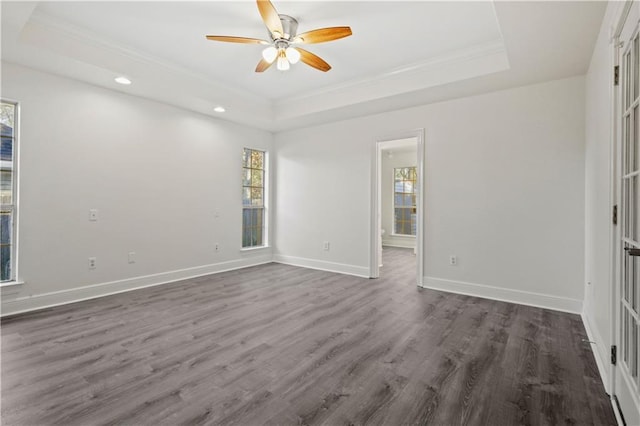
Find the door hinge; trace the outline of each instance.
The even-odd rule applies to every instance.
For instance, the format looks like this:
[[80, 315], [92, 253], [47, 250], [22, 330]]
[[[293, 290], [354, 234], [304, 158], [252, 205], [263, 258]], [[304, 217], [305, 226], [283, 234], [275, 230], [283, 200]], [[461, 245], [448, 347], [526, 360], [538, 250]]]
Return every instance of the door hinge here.
[[616, 365], [617, 363], [617, 347], [616, 345], [612, 345], [611, 348], [611, 363], [612, 365]]
[[618, 206], [616, 205], [613, 206], [612, 215], [612, 219], [613, 225], [617, 225], [618, 223]]
[[619, 65], [615, 65], [617, 66], [614, 66], [614, 86], [618, 86], [619, 84]]

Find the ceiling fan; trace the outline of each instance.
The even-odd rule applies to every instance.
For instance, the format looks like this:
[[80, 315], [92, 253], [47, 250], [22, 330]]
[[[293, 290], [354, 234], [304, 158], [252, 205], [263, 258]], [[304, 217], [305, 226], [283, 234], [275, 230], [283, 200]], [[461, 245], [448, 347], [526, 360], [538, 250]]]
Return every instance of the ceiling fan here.
[[290, 64], [294, 64], [300, 61], [323, 72], [328, 72], [332, 68], [328, 63], [318, 56], [297, 46], [301, 44], [309, 44], [326, 42], [346, 37], [352, 35], [351, 28], [347, 26], [323, 28], [306, 32], [298, 35], [297, 30], [298, 24], [297, 20], [288, 15], [278, 14], [275, 8], [269, 0], [257, 0], [257, 5], [262, 18], [269, 32], [271, 41], [245, 37], [206, 35], [207, 40], [248, 44], [260, 44], [268, 46], [262, 51], [262, 58], [254, 71], [259, 72], [265, 72], [275, 61], [278, 70], [284, 71], [290, 69]]

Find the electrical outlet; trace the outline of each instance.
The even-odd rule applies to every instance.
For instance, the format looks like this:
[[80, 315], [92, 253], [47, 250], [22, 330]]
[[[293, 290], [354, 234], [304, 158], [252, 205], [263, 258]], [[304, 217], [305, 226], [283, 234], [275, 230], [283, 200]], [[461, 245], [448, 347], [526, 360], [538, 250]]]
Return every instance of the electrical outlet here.
[[219, 252], [219, 243], [215, 243], [215, 251], [216, 253]]
[[94, 221], [94, 222], [98, 221], [98, 210], [96, 209], [90, 209], [89, 212], [89, 221]]
[[214, 212], [214, 218], [219, 218], [220, 216], [220, 209], [215, 209]]
[[131, 264], [135, 263], [136, 261], [136, 253], [134, 252], [129, 252], [128, 255], [128, 263]]
[[96, 267], [97, 260], [96, 257], [89, 257], [88, 260], [88, 265], [89, 269], [95, 269]]
[[326, 241], [324, 241], [323, 244], [323, 250], [325, 251], [329, 251], [330, 249], [330, 242]]
[[449, 259], [449, 264], [452, 266], [456, 266], [458, 262], [457, 256], [455, 255], [451, 255]]

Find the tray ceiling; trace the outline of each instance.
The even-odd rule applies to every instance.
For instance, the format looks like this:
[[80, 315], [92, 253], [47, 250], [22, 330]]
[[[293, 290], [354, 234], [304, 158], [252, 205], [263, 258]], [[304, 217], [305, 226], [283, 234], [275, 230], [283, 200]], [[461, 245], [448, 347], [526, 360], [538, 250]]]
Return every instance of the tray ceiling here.
[[[350, 25], [354, 35], [331, 43], [308, 45], [308, 49], [324, 58], [334, 67], [329, 73], [322, 73], [301, 64], [284, 73], [273, 69], [261, 74], [254, 72], [262, 47], [258, 45], [241, 45], [206, 41], [205, 33], [265, 38], [267, 34], [254, 1], [182, 2], [91, 2], [2, 3], [2, 60], [21, 64], [212, 115], [214, 106], [224, 105], [228, 112], [222, 118], [271, 130], [277, 130], [401, 107], [459, 95], [454, 87], [447, 96], [441, 89], [465, 82], [460, 87], [470, 93], [548, 77], [557, 78], [584, 73], [604, 11], [604, 2], [558, 2], [551, 6], [527, 2], [476, 2], [273, 1], [278, 11], [298, 19], [300, 32], [328, 26]], [[529, 49], [537, 60], [547, 60], [549, 36], [555, 37], [553, 50], [563, 49], [565, 44], [580, 40], [571, 55], [562, 52], [560, 64], [537, 63], [538, 70], [520, 70], [520, 63], [530, 60], [521, 49]], [[134, 82], [131, 86], [119, 87], [112, 81], [116, 75], [126, 75]], [[484, 86], [472, 84], [485, 80]]]

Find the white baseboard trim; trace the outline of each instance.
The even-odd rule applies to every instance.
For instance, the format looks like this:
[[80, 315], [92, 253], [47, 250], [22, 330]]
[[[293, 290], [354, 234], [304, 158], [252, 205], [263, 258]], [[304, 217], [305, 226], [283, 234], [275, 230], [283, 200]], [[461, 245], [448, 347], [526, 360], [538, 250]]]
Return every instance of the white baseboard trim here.
[[627, 426], [622, 418], [622, 415], [615, 400], [612, 398], [610, 398], [616, 420], [618, 426]]
[[412, 249], [416, 247], [416, 243], [415, 240], [413, 241], [406, 242], [402, 241], [398, 242], [398, 241], [387, 240], [383, 240], [382, 243], [383, 249], [385, 246], [390, 247], [404, 248], [408, 248]]
[[365, 278], [369, 278], [369, 268], [345, 264], [312, 259], [290, 256], [277, 254], [272, 257], [274, 262], [288, 265], [320, 270], [356, 276]]
[[166, 284], [187, 279], [254, 266], [272, 262], [271, 253], [266, 255], [256, 256], [230, 261], [184, 269], [114, 281], [90, 285], [86, 286], [6, 300], [2, 300], [0, 316], [4, 316], [27, 312], [106, 296], [129, 291]]
[[503, 288], [474, 283], [456, 281], [432, 277], [424, 277], [422, 287], [442, 291], [467, 295], [496, 300], [548, 309], [577, 314], [581, 314], [582, 310], [582, 301], [577, 299], [573, 299], [543, 294]]
[[[618, 391], [613, 402], [616, 406], [617, 411], [621, 418], [624, 419], [626, 425], [640, 425], [640, 399], [634, 389], [635, 385], [632, 378], [627, 374], [618, 374], [616, 377], [616, 381], [620, 381], [620, 383], [616, 383], [616, 388], [625, 388], [626, 391]], [[628, 410], [626, 411], [622, 411], [622, 407]]]
[[592, 326], [592, 325], [587, 314], [583, 311], [581, 315], [584, 326], [589, 340], [593, 342], [591, 345], [602, 382], [607, 393], [611, 394], [610, 386], [609, 367], [609, 346], [603, 339], [596, 327]]

